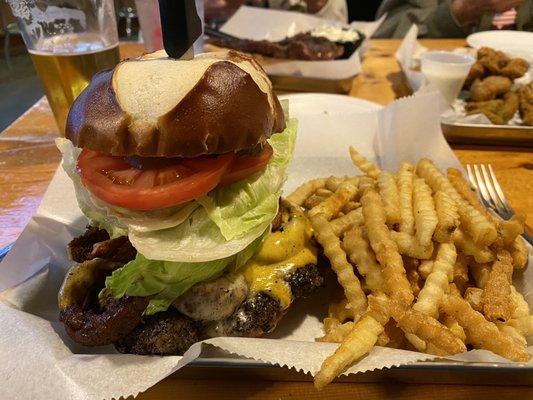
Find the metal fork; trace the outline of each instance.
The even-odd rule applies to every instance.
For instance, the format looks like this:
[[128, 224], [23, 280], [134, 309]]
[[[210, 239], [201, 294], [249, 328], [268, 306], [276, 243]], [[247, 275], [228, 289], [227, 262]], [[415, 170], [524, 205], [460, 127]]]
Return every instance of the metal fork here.
[[[491, 165], [489, 164], [467, 164], [466, 166], [469, 179], [471, 183], [476, 189], [478, 195], [486, 207], [491, 209], [502, 218], [505, 220], [512, 218], [515, 213], [508, 202], [498, 181]], [[522, 235], [532, 246], [533, 244], [533, 237], [525, 231]]]

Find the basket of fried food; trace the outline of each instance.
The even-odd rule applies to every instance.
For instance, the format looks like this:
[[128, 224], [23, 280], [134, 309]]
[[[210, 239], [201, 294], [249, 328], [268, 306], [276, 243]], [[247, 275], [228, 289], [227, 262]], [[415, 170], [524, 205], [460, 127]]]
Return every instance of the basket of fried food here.
[[328, 317], [323, 320], [324, 336], [317, 341], [340, 343], [337, 350], [324, 361], [314, 379], [315, 387], [322, 388], [363, 357], [376, 345], [424, 352], [437, 356], [446, 356], [465, 352], [470, 349], [486, 349], [515, 362], [529, 361], [526, 338], [533, 333], [533, 319], [526, 301], [512, 284], [513, 273], [524, 270], [528, 262], [528, 250], [520, 235], [524, 228], [523, 218], [502, 220], [485, 209], [460, 171], [451, 168], [444, 174], [429, 159], [422, 159], [416, 165], [404, 162], [396, 174], [381, 170], [358, 153], [354, 148], [349, 148], [352, 161], [365, 175], [314, 179], [301, 185], [286, 199], [304, 209], [313, 226], [315, 239], [321, 246], [342, 288], [344, 299], [330, 304]]
[[465, 111], [467, 115], [478, 114], [483, 114], [495, 125], [505, 125], [512, 121], [514, 125], [533, 126], [533, 81], [523, 85], [513, 85], [517, 79], [522, 78], [529, 70], [529, 63], [521, 58], [511, 58], [502, 52], [485, 47], [481, 47], [477, 53], [477, 60], [471, 69], [464, 86], [469, 92], [468, 98], [465, 104]]

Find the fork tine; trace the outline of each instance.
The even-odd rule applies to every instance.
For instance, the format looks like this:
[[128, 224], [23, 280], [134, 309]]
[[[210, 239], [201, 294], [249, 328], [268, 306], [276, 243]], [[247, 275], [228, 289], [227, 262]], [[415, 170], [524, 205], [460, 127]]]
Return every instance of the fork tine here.
[[495, 186], [491, 179], [486, 165], [482, 163], [480, 166], [483, 176], [484, 181], [493, 203], [495, 207], [495, 209], [498, 214], [507, 213], [507, 211], [501, 202], [495, 190]]
[[485, 207], [489, 207], [488, 203], [485, 200], [482, 194], [481, 194], [479, 186], [474, 173], [472, 165], [468, 164], [466, 164], [467, 173], [470, 184], [474, 187], [476, 195], [481, 201]]
[[500, 201], [507, 212], [511, 213], [515, 213], [514, 212], [506, 198], [497, 179], [492, 167], [490, 163], [487, 165], [489, 172], [490, 176], [492, 180], [494, 187], [495, 190], [498, 196]]
[[479, 191], [484, 202], [488, 207], [495, 209], [496, 207], [487, 189], [487, 186], [484, 179], [479, 167], [479, 165], [475, 164], [473, 165], [474, 173]]

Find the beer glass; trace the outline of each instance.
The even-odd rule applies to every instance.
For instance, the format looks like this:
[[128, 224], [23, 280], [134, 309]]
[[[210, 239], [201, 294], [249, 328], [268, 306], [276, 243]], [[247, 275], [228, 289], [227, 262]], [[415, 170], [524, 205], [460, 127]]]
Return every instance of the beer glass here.
[[113, 0], [8, 0], [38, 75], [41, 81], [61, 134], [64, 135], [66, 118], [70, 107], [74, 100], [89, 83], [93, 75], [98, 71], [114, 67], [119, 61], [118, 39]]

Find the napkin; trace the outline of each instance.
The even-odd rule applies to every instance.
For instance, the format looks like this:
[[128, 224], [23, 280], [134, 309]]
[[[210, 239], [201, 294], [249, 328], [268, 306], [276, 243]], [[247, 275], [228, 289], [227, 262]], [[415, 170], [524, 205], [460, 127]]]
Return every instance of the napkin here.
[[[0, 336], [0, 374], [3, 378], [0, 393], [1, 399], [56, 399], [87, 400], [136, 395], [197, 358], [214, 346], [227, 354], [262, 361], [313, 374], [317, 372], [323, 360], [335, 350], [336, 344], [314, 342], [315, 338], [323, 335], [321, 320], [327, 314], [328, 292], [320, 292], [310, 299], [294, 305], [273, 333], [264, 339], [238, 338], [215, 338], [193, 345], [184, 356], [142, 356], [118, 354], [112, 346], [90, 348], [81, 346], [70, 340], [57, 318], [57, 293], [66, 272], [72, 264], [67, 258], [65, 248], [70, 239], [83, 231], [86, 221], [78, 209], [72, 185], [60, 167], [54, 177], [37, 212], [0, 266]], [[361, 101], [344, 96], [324, 95], [302, 95], [288, 96], [292, 115], [299, 119], [299, 135], [295, 154], [285, 189], [287, 194], [303, 181], [312, 177], [356, 173], [348, 157], [347, 146], [354, 145], [369, 158], [375, 160], [383, 167], [396, 170], [400, 160], [416, 161], [422, 157], [431, 157], [441, 168], [461, 166], [442, 137], [438, 122], [439, 110], [430, 104], [438, 104], [439, 96], [435, 91], [397, 100], [381, 110], [365, 111], [356, 107]], [[345, 375], [409, 364], [431, 359], [431, 355], [403, 350], [375, 347], [371, 352], [348, 369]], [[453, 357], [457, 360], [509, 363], [491, 352], [477, 351]], [[533, 270], [531, 266], [515, 283], [533, 305]], [[417, 110], [417, 118], [413, 118], [412, 110]]]

